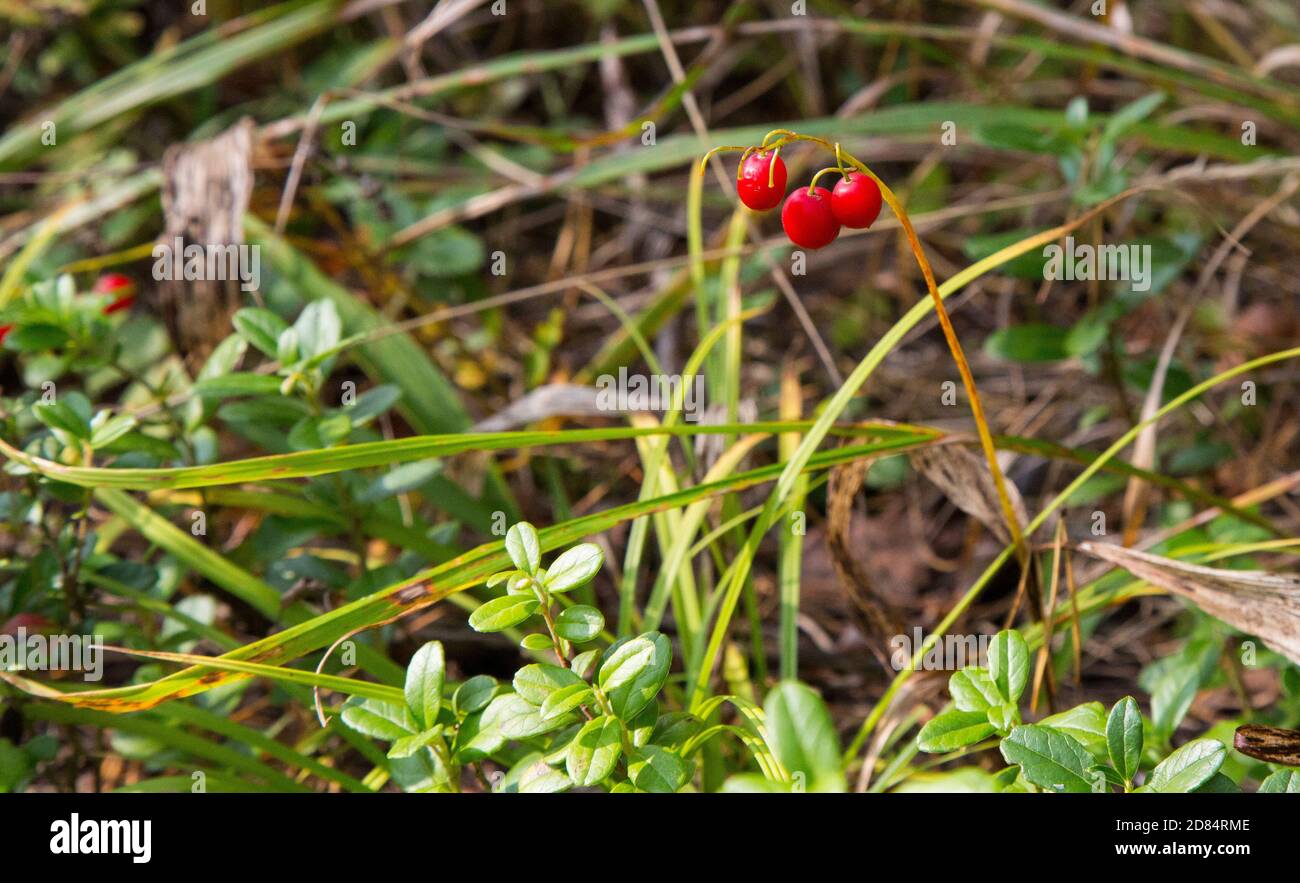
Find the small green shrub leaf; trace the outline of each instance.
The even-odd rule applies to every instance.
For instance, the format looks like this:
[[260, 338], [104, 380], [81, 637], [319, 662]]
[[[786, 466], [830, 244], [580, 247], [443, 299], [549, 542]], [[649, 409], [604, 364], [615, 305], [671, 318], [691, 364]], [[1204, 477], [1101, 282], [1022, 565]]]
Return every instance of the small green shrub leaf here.
[[471, 613], [469, 620], [471, 627], [480, 632], [494, 632], [501, 631], [523, 622], [538, 609], [539, 603], [535, 597], [519, 595], [506, 595], [486, 602]]
[[786, 680], [774, 687], [767, 695], [764, 708], [771, 747], [783, 766], [791, 773], [803, 773], [808, 790], [843, 790], [844, 784], [840, 758], [840, 746], [832, 718], [820, 696], [809, 687], [796, 681]]
[[387, 755], [391, 759], [399, 759], [406, 758], [411, 756], [434, 741], [442, 732], [442, 726], [436, 726], [422, 732], [403, 737], [393, 742]]
[[1112, 765], [1125, 781], [1132, 781], [1138, 770], [1143, 745], [1142, 718], [1140, 709], [1134, 697], [1126, 696], [1114, 705], [1107, 719], [1105, 731], [1109, 757]]
[[556, 559], [547, 570], [544, 583], [548, 591], [555, 593], [566, 592], [590, 582], [599, 571], [604, 561], [604, 553], [600, 547], [592, 543], [583, 543], [567, 550]]
[[1223, 763], [1226, 757], [1226, 747], [1216, 739], [1201, 738], [1191, 741], [1178, 748], [1156, 766], [1146, 784], [1146, 790], [1167, 793], [1186, 793], [1194, 790], [1212, 777]]
[[1017, 726], [1001, 743], [1000, 750], [1007, 762], [1020, 765], [1024, 777], [1033, 784], [1055, 791], [1085, 793], [1093, 791], [1092, 776], [1087, 769], [1094, 764], [1085, 747], [1072, 737], [1049, 727], [1038, 725]]
[[690, 770], [686, 762], [674, 752], [656, 745], [648, 745], [637, 750], [634, 757], [629, 764], [628, 770], [631, 780], [638, 790], [653, 793], [671, 793], [677, 791], [689, 781]]
[[513, 680], [513, 684], [515, 691], [533, 705], [540, 707], [555, 690], [574, 685], [585, 685], [581, 679], [568, 669], [550, 663], [533, 663], [518, 670]]
[[33, 412], [38, 419], [51, 429], [64, 432], [73, 439], [86, 440], [91, 439], [91, 429], [89, 423], [78, 414], [65, 401], [57, 401], [49, 403], [38, 403], [33, 406]]
[[273, 359], [277, 357], [279, 336], [289, 327], [277, 314], [262, 308], [244, 308], [235, 313], [232, 322], [238, 334], [268, 357]]
[[1287, 769], [1275, 771], [1265, 778], [1258, 789], [1258, 793], [1287, 793], [1300, 794], [1300, 771]]
[[406, 707], [373, 699], [351, 700], [343, 707], [342, 716], [344, 723], [354, 730], [370, 737], [392, 741], [417, 733], [420, 728], [411, 713]]
[[929, 721], [922, 729], [918, 736], [918, 746], [921, 751], [932, 753], [944, 753], [974, 744], [994, 734], [995, 728], [989, 721], [986, 713], [981, 711], [951, 711], [939, 715]]
[[601, 666], [597, 680], [602, 690], [611, 691], [629, 682], [647, 668], [653, 661], [655, 650], [653, 642], [643, 637], [638, 637], [628, 641], [617, 647]]
[[1027, 682], [1029, 669], [1029, 652], [1025, 640], [1017, 630], [1004, 630], [996, 635], [990, 644], [988, 652], [989, 671], [1000, 692], [1006, 701], [1016, 702], [1023, 692]]
[[611, 716], [601, 716], [588, 721], [569, 745], [565, 765], [568, 776], [576, 787], [588, 787], [600, 784], [613, 772], [621, 752], [621, 723]]
[[[625, 721], [630, 721], [655, 698], [665, 682], [671, 665], [672, 649], [668, 638], [658, 632], [648, 632], [632, 641], [649, 641], [653, 648], [649, 662], [629, 679], [623, 679], [621, 669], [613, 675], [620, 682], [615, 686], [608, 686], [609, 682], [603, 682], [602, 687], [616, 715]], [[606, 667], [624, 644], [617, 647], [601, 666], [602, 682]]]
[[956, 672], [949, 678], [949, 691], [958, 710], [967, 712], [984, 711], [991, 707], [1002, 703], [1004, 699], [988, 671], [981, 667], [970, 666]]
[[540, 705], [540, 714], [545, 721], [577, 709], [581, 705], [589, 703], [593, 700], [594, 692], [591, 687], [584, 683], [575, 683], [553, 690]]
[[517, 694], [507, 693], [496, 697], [483, 712], [482, 729], [497, 728], [505, 739], [524, 739], [545, 734], [562, 728], [573, 721], [573, 715], [563, 715], [547, 720], [542, 718], [538, 707]]
[[493, 697], [498, 685], [495, 679], [487, 675], [476, 675], [463, 682], [455, 691], [452, 698], [454, 712], [459, 716], [470, 714], [481, 710], [486, 707]]
[[426, 728], [435, 726], [440, 709], [445, 673], [444, 651], [441, 643], [434, 641], [425, 644], [415, 653], [407, 669], [404, 691], [407, 704], [417, 722]]
[[511, 526], [507, 532], [505, 543], [507, 554], [518, 569], [528, 574], [536, 574], [540, 565], [540, 541], [534, 526], [527, 522], [520, 522]]
[[604, 617], [597, 608], [586, 605], [576, 605], [562, 611], [556, 618], [556, 630], [561, 638], [578, 643], [589, 641], [599, 635], [604, 626]]
[[1099, 702], [1094, 701], [1080, 705], [1038, 721], [1039, 725], [1046, 726], [1069, 735], [1082, 744], [1097, 761], [1107, 760], [1106, 727], [1106, 712], [1104, 706]]

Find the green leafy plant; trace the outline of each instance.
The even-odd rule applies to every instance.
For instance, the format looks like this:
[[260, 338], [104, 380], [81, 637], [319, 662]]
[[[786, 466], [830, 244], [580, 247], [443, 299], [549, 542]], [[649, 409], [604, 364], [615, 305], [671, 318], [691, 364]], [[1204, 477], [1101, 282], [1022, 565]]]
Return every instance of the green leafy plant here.
[[[955, 709], [941, 713], [926, 723], [917, 736], [917, 746], [923, 752], [948, 754], [995, 742], [1002, 756], [1010, 766], [994, 777], [1000, 791], [1094, 792], [1120, 791], [1178, 792], [1240, 790], [1238, 783], [1220, 772], [1227, 756], [1227, 747], [1216, 739], [1200, 737], [1162, 756], [1151, 751], [1143, 733], [1153, 730], [1133, 697], [1124, 697], [1108, 711], [1098, 702], [1085, 703], [1030, 724], [1022, 723], [1019, 701], [1027, 683], [1031, 655], [1024, 637], [1014, 630], [1004, 630], [989, 644], [988, 667], [968, 666], [951, 675], [948, 687]], [[1270, 787], [1279, 787], [1283, 781], [1277, 778]]]
[[540, 538], [532, 525], [522, 521], [508, 530], [504, 544], [514, 568], [491, 575], [486, 585], [506, 592], [480, 605], [470, 617], [470, 626], [481, 632], [500, 632], [540, 620], [546, 631], [529, 633], [521, 642], [526, 650], [552, 653], [556, 662], [535, 662], [519, 668], [509, 686], [481, 674], [467, 680], [444, 699], [445, 664], [442, 646], [434, 641], [421, 648], [407, 668], [403, 706], [371, 699], [350, 699], [341, 713], [346, 724], [363, 734], [392, 742], [388, 754], [395, 778], [407, 790], [457, 790], [462, 768], [472, 765], [481, 776], [487, 760], [506, 771], [491, 783], [495, 791], [550, 792], [579, 787], [603, 787], [611, 791], [674, 792], [688, 785], [694, 768], [691, 738], [701, 730], [701, 721], [685, 712], [660, 714], [657, 698], [668, 678], [672, 660], [671, 644], [663, 634], [650, 632], [612, 642], [603, 650], [577, 650], [600, 636], [604, 623], [600, 611], [589, 605], [562, 605], [562, 596], [591, 582], [605, 561], [601, 547], [588, 542], [571, 547], [542, 568]]

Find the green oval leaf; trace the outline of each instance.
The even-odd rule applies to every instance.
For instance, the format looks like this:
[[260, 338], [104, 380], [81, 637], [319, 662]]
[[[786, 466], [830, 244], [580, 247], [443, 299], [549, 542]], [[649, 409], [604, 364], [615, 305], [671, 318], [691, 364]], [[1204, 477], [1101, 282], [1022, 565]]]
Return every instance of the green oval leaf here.
[[949, 691], [958, 710], [967, 712], [984, 711], [991, 707], [1002, 704], [1004, 699], [988, 671], [981, 667], [972, 666], [957, 671], [949, 678]]
[[407, 669], [404, 690], [406, 702], [417, 722], [426, 728], [433, 727], [439, 714], [445, 674], [444, 652], [441, 643], [435, 641], [424, 644], [414, 655]]
[[494, 698], [482, 715], [481, 730], [497, 729], [505, 739], [525, 739], [551, 732], [565, 726], [573, 721], [573, 715], [564, 715], [547, 720], [542, 718], [538, 707], [517, 694], [509, 693]]
[[525, 635], [519, 644], [523, 648], [532, 651], [543, 651], [551, 648], [553, 645], [551, 638], [546, 633], [536, 632]]
[[33, 412], [38, 419], [51, 429], [61, 431], [75, 439], [86, 440], [91, 437], [91, 431], [89, 423], [73, 410], [73, 408], [63, 401], [56, 401], [51, 403], [38, 403], [33, 406]]
[[918, 735], [918, 749], [930, 753], [944, 753], [974, 744], [994, 734], [995, 728], [989, 721], [986, 713], [982, 711], [951, 711], [939, 715], [927, 722]]
[[244, 308], [236, 312], [232, 319], [236, 332], [265, 355], [271, 358], [277, 358], [278, 342], [281, 335], [289, 326], [276, 314], [263, 308]]
[[1204, 738], [1188, 742], [1173, 752], [1156, 766], [1146, 784], [1146, 790], [1167, 793], [1187, 793], [1206, 782], [1216, 773], [1226, 758], [1226, 748], [1219, 740]]
[[[648, 632], [633, 640], [647, 640], [653, 645], [653, 651], [648, 664], [641, 668], [637, 674], [626, 680], [618, 677], [619, 683], [615, 686], [602, 686], [616, 715], [625, 721], [629, 721], [655, 698], [668, 676], [672, 655], [671, 644], [665, 636], [656, 632]], [[617, 646], [600, 670], [603, 676], [606, 666], [624, 645]]]
[[1017, 702], [1027, 683], [1029, 668], [1029, 652], [1025, 640], [1017, 630], [1005, 630], [998, 633], [990, 644], [988, 658], [990, 674], [1005, 700], [1011, 702]]
[[543, 720], [548, 720], [576, 709], [581, 705], [590, 703], [594, 696], [594, 692], [590, 686], [585, 683], [575, 683], [553, 690], [541, 704], [539, 711]]
[[548, 568], [544, 582], [548, 591], [555, 593], [566, 592], [590, 582], [599, 571], [604, 561], [604, 553], [600, 547], [592, 543], [583, 543], [563, 552]]
[[1007, 762], [1020, 765], [1024, 777], [1035, 785], [1055, 791], [1086, 793], [1093, 791], [1092, 776], [1086, 771], [1094, 763], [1084, 746], [1072, 737], [1051, 728], [1039, 725], [1018, 726], [1001, 742], [1000, 749]]
[[392, 745], [386, 755], [391, 759], [402, 759], [412, 756], [421, 749], [426, 747], [442, 734], [442, 726], [435, 726], [425, 731], [398, 739]]
[[1142, 717], [1140, 709], [1135, 699], [1127, 695], [1113, 706], [1107, 719], [1105, 732], [1108, 751], [1111, 764], [1126, 782], [1131, 782], [1138, 771], [1143, 744]]
[[362, 701], [350, 700], [342, 710], [342, 720], [351, 728], [365, 735], [390, 741], [395, 741], [419, 732], [419, 728], [414, 718], [406, 707], [372, 699], [367, 699]]
[[1068, 330], [1057, 326], [1042, 324], [1023, 324], [1000, 329], [990, 334], [983, 347], [987, 353], [999, 359], [1020, 362], [1046, 362], [1063, 360], [1070, 356], [1066, 343]]
[[1300, 793], [1300, 771], [1292, 770], [1279, 770], [1270, 774], [1261, 784], [1257, 793]]
[[805, 777], [806, 788], [811, 791], [844, 790], [844, 780], [840, 759], [840, 745], [832, 718], [820, 696], [807, 685], [788, 679], [774, 687], [767, 695], [764, 706], [770, 745], [776, 756], [791, 774], [800, 773]]
[[647, 668], [653, 660], [655, 651], [654, 643], [642, 636], [627, 641], [615, 648], [611, 654], [601, 666], [598, 677], [598, 682], [603, 691], [611, 691], [630, 681]]
[[508, 529], [505, 541], [507, 554], [518, 569], [530, 574], [536, 574], [540, 565], [540, 541], [534, 526], [527, 522], [519, 522]]
[[638, 790], [653, 793], [671, 793], [677, 791], [686, 784], [690, 776], [690, 770], [685, 761], [672, 751], [655, 745], [648, 745], [637, 750], [628, 767], [629, 777]]
[[487, 675], [478, 675], [468, 679], [458, 687], [453, 695], [453, 710], [458, 716], [471, 714], [485, 708], [492, 698], [498, 685], [495, 679]]
[[533, 663], [518, 670], [513, 680], [514, 689], [521, 696], [534, 705], [541, 706], [554, 691], [560, 688], [575, 685], [585, 685], [583, 681], [570, 670], [548, 663]]
[[604, 626], [604, 617], [596, 608], [586, 605], [576, 605], [562, 611], [556, 618], [556, 630], [561, 638], [578, 643], [589, 641], [599, 635]]
[[471, 627], [480, 632], [497, 632], [516, 625], [525, 620], [538, 609], [539, 603], [535, 597], [519, 595], [508, 595], [487, 601], [471, 613], [469, 620]]
[[1094, 701], [1080, 705], [1037, 721], [1039, 725], [1046, 726], [1070, 736], [1083, 745], [1096, 760], [1103, 761], [1107, 759], [1106, 725], [1107, 720], [1105, 708], [1100, 702]]
[[621, 724], [615, 717], [601, 716], [585, 723], [569, 746], [565, 762], [566, 770], [575, 787], [588, 787], [600, 784], [613, 772], [621, 752]]

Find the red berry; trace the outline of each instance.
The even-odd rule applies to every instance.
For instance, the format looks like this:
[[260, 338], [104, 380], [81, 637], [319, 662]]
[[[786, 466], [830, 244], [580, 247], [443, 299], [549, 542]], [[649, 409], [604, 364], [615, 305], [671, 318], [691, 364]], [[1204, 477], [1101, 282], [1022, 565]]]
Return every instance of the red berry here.
[[815, 187], [810, 194], [808, 187], [798, 187], [786, 200], [781, 215], [782, 225], [788, 237], [794, 244], [806, 249], [819, 249], [829, 244], [838, 236], [841, 226], [831, 209], [832, 193], [821, 187]]
[[130, 308], [135, 300], [135, 284], [128, 276], [118, 273], [111, 273], [100, 276], [93, 288], [94, 293], [107, 294], [117, 294], [116, 298], [102, 309], [102, 315], [109, 315]]
[[128, 276], [118, 273], [111, 273], [102, 275], [98, 278], [93, 288], [94, 293], [112, 293], [123, 288], [134, 288], [134, 283]]
[[876, 182], [868, 176], [858, 172], [852, 172], [836, 184], [832, 194], [831, 208], [838, 221], [845, 226], [856, 229], [868, 229], [878, 216], [882, 205], [882, 195]]
[[101, 311], [103, 315], [110, 315], [117, 312], [128, 309], [132, 306], [135, 300], [135, 295], [128, 294], [116, 299], [104, 307]]
[[2, 343], [15, 326], [12, 324], [6, 324], [4, 325], [0, 325], [0, 343]]
[[[767, 152], [759, 152], [751, 155], [744, 160], [737, 186], [740, 200], [747, 207], [755, 211], [766, 211], [776, 207], [786, 193], [787, 171], [784, 163], [779, 157]], [[772, 183], [769, 187], [769, 175]]]

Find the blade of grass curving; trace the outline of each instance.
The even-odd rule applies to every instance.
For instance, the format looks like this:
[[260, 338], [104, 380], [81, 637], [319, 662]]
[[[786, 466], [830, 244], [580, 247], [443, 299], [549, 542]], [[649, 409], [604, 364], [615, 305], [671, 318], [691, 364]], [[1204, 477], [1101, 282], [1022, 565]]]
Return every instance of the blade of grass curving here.
[[[44, 697], [84, 707], [120, 712], [151, 708], [162, 702], [203, 692], [228, 681], [234, 675], [213, 673], [217, 660], [275, 665], [327, 646], [345, 634], [388, 622], [482, 583], [488, 576], [510, 565], [502, 540], [480, 546], [449, 561], [332, 611], [295, 624], [271, 636], [246, 645], [223, 657], [205, 658], [205, 669], [195, 667], [146, 683]], [[588, 515], [539, 531], [542, 551], [551, 551], [635, 518], [772, 481], [780, 476], [783, 464], [772, 464], [646, 501], [639, 501]], [[847, 446], [816, 454], [804, 466], [820, 471], [857, 458], [886, 452], [898, 453], [918, 445], [932, 443], [931, 435], [911, 435], [860, 445]]]
[[[27, 454], [0, 439], [0, 454], [52, 479], [83, 487], [137, 490], [220, 488], [231, 484], [310, 477], [366, 467], [390, 465], [474, 451], [518, 449], [541, 446], [630, 439], [646, 435], [673, 435], [805, 432], [815, 424], [811, 420], [792, 421], [759, 421], [751, 424], [671, 425], [648, 428], [621, 427], [589, 430], [534, 431], [424, 436], [255, 458], [203, 466], [160, 469], [129, 469], [69, 466]], [[1174, 491], [1187, 498], [1222, 508], [1226, 512], [1277, 534], [1278, 527], [1226, 499], [1208, 493], [1183, 480], [1140, 469], [1124, 461], [1107, 461], [1102, 468], [1114, 473], [1133, 476]], [[937, 439], [953, 435], [931, 427], [876, 421], [833, 424], [827, 433], [836, 436], [886, 438], [920, 434]], [[1033, 455], [1088, 464], [1097, 457], [1094, 453], [1041, 440], [1012, 436], [995, 437], [997, 447]], [[309, 502], [301, 499], [298, 506], [287, 502], [288, 495], [278, 494], [268, 501], [261, 501], [260, 496], [273, 496], [259, 491], [207, 490], [205, 494], [230, 494], [228, 505], [307, 515]], [[396, 531], [391, 541], [404, 545], [415, 539], [400, 539]], [[445, 556], [452, 550], [429, 548]], [[377, 530], [387, 529], [381, 520]]]

